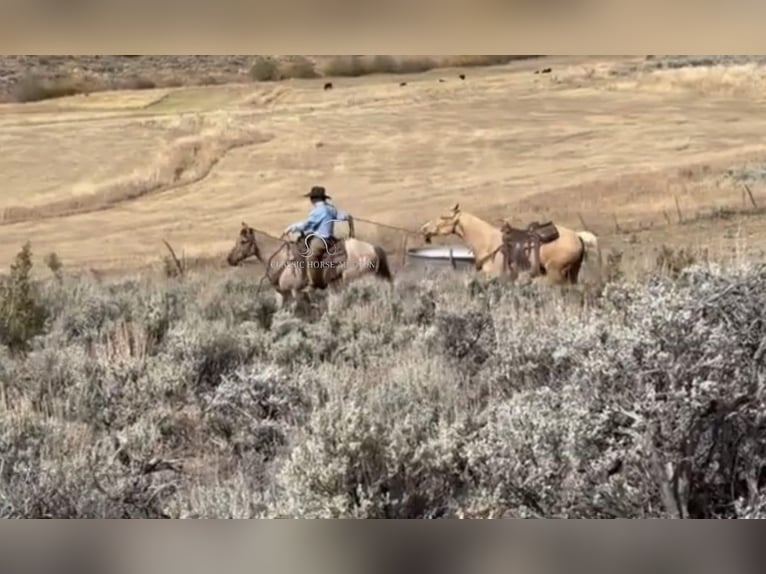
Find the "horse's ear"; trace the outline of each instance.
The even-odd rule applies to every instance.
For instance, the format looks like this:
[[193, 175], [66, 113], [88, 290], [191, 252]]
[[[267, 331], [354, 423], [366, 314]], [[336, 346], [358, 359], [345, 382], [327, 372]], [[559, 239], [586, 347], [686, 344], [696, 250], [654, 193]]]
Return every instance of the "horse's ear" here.
[[460, 207], [459, 203], [456, 203], [452, 208], [453, 213], [456, 213], [460, 211]]
[[241, 224], [243, 228], [247, 228], [248, 226], [243, 220]]

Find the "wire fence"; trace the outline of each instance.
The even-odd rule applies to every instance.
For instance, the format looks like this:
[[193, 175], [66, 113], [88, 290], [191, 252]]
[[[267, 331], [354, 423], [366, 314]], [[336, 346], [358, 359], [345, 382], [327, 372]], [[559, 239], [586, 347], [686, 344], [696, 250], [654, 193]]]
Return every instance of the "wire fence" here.
[[378, 244], [388, 253], [392, 255], [396, 264], [402, 267], [406, 264], [408, 248], [422, 241], [420, 233], [416, 230], [356, 217], [354, 219], [356, 236], [361, 239]]
[[[724, 204], [699, 207], [686, 205], [676, 196], [674, 200], [675, 213], [662, 212], [663, 220], [620, 221], [615, 213], [610, 214], [606, 213], [590, 214], [584, 217], [582, 213], [576, 213], [577, 220], [575, 227], [592, 232], [602, 238], [629, 236], [637, 232], [681, 226], [707, 220], [766, 213], [766, 209], [747, 184], [742, 184], [740, 188], [731, 193]], [[413, 247], [422, 246], [424, 242], [419, 230], [376, 221], [370, 219], [354, 216], [356, 238], [381, 246], [389, 255], [395, 265], [402, 267], [407, 263], [408, 250]], [[261, 230], [255, 229], [261, 235], [279, 242], [279, 239]], [[435, 243], [440, 243], [439, 238], [435, 238]], [[501, 222], [491, 221], [499, 226]]]

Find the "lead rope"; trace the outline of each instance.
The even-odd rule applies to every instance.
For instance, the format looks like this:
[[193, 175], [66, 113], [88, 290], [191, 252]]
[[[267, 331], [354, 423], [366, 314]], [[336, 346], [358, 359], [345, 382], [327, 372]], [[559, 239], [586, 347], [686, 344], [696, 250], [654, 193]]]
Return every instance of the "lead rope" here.
[[[288, 246], [287, 242], [283, 241], [282, 246], [276, 250], [268, 259], [265, 265], [265, 272], [259, 281], [258, 286], [256, 292], [256, 296], [260, 296], [259, 295], [265, 279], [272, 280], [269, 276], [269, 270], [271, 267], [271, 263], [276, 254], [280, 252], [284, 247]], [[278, 239], [282, 241], [286, 234], [283, 232]], [[284, 270], [282, 270], [276, 278], [277, 282], [279, 278]]]
[[493, 259], [498, 252], [503, 248], [502, 242], [499, 246], [487, 255], [476, 262], [476, 271], [480, 271], [485, 263], [491, 259]]

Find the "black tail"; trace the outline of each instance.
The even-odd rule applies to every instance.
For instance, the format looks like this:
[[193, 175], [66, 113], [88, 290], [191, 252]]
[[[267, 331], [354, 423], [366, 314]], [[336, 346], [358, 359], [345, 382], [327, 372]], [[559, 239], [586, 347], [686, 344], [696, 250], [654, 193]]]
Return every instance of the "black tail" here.
[[394, 279], [389, 265], [387, 255], [385, 251], [380, 246], [375, 246], [375, 251], [378, 259], [378, 263], [376, 267], [376, 275], [390, 282]]
[[587, 247], [585, 243], [582, 238], [578, 237], [581, 245], [581, 253], [576, 262], [572, 267], [570, 267], [567, 273], [567, 278], [571, 284], [576, 284], [583, 264], [587, 257]]

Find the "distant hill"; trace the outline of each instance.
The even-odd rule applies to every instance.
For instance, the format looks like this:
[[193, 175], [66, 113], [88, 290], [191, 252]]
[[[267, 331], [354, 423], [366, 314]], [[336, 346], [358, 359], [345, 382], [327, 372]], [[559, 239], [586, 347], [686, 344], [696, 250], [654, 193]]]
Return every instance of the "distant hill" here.
[[420, 72], [443, 65], [470, 66], [498, 64], [539, 56], [510, 55], [488, 56], [288, 56], [229, 55], [203, 56], [129, 55], [57, 56], [0, 56], [0, 101], [29, 101], [108, 89], [141, 89], [190, 85], [207, 85], [254, 80], [272, 80], [292, 77], [341, 76], [357, 76], [379, 72]]

